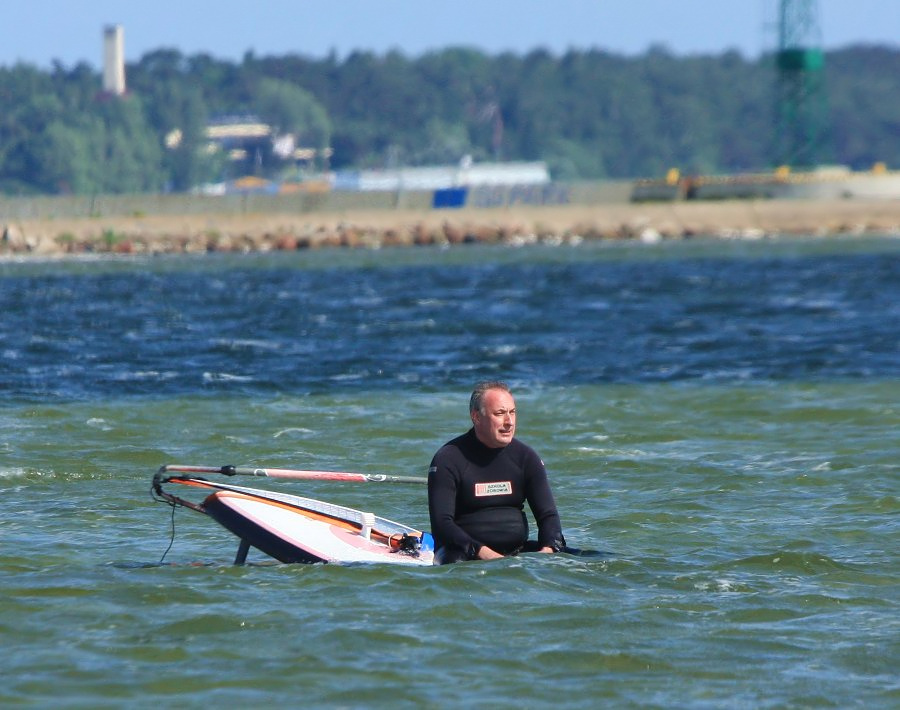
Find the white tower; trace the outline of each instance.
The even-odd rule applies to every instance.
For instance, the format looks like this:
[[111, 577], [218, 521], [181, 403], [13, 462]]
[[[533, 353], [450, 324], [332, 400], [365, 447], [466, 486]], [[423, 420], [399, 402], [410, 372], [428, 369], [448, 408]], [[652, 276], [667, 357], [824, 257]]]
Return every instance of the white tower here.
[[117, 96], [124, 94], [126, 90], [125, 83], [124, 50], [124, 33], [121, 25], [111, 25], [104, 28], [104, 57], [103, 80], [103, 91], [109, 94]]

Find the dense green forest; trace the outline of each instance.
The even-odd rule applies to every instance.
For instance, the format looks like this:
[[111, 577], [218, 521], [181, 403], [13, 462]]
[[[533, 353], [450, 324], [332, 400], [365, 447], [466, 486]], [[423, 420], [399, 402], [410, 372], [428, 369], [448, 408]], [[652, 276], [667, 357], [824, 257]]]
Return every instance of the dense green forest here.
[[[654, 177], [675, 166], [685, 174], [759, 171], [773, 168], [776, 74], [771, 55], [752, 61], [733, 51], [713, 56], [676, 56], [659, 47], [635, 58], [598, 51], [570, 51], [560, 57], [539, 49], [523, 56], [453, 48], [410, 58], [401, 53], [353, 53], [343, 59], [288, 56], [257, 57], [249, 53], [237, 64], [202, 54], [186, 57], [176, 50], [157, 50], [126, 66], [128, 94], [120, 98], [102, 96], [100, 74], [86, 63], [69, 68], [56, 63], [49, 72], [24, 64], [0, 68], [0, 193], [16, 195], [183, 191], [203, 183], [252, 174], [274, 177], [298, 176], [298, 166], [268, 151], [243, 164], [228, 163], [223, 152], [210, 151], [206, 128], [212, 117], [254, 113], [280, 134], [295, 134], [300, 144], [331, 156], [305, 168], [315, 170], [455, 163], [468, 154], [475, 160], [544, 160], [557, 180]], [[826, 53], [827, 131], [822, 161], [868, 170], [878, 160], [900, 168], [900, 50], [859, 46]]]

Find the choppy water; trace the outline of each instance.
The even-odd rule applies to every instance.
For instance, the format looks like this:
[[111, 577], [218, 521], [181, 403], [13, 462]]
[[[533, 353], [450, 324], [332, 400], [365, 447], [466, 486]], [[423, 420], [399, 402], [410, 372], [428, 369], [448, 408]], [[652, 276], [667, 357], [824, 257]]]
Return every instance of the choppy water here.
[[[0, 265], [0, 540], [0, 637], [4, 664], [0, 705], [54, 707], [237, 707], [264, 704], [319, 707], [899, 707], [900, 550], [900, 241], [875, 239], [767, 242], [346, 252]], [[160, 566], [172, 532], [170, 509], [149, 499], [149, 480], [160, 463], [248, 464], [422, 475], [435, 448], [465, 427], [468, 388], [483, 376], [507, 378], [519, 394], [519, 436], [539, 450], [549, 467], [570, 544], [613, 553], [599, 558], [533, 556], [431, 569], [280, 565], [251, 554], [252, 566], [232, 567], [237, 540], [210, 520], [183, 509], [175, 514], [175, 543]], [[414, 525], [428, 525], [423, 488], [305, 483], [282, 488], [368, 509]]]

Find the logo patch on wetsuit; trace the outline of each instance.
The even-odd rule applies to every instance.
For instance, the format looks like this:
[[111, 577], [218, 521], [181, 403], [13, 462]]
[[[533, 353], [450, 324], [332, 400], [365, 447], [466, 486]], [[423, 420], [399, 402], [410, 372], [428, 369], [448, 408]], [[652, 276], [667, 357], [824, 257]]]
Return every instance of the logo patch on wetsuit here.
[[482, 497], [504, 495], [508, 495], [512, 493], [511, 481], [501, 481], [503, 482], [475, 483], [475, 497]]

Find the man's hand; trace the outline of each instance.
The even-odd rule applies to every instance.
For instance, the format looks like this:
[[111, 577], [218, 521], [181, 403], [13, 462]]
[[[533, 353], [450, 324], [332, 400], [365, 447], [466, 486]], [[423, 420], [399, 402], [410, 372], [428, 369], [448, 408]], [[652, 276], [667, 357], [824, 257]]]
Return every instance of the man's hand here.
[[477, 555], [478, 559], [485, 560], [489, 560], [498, 559], [504, 556], [491, 548], [483, 544], [479, 549]]

